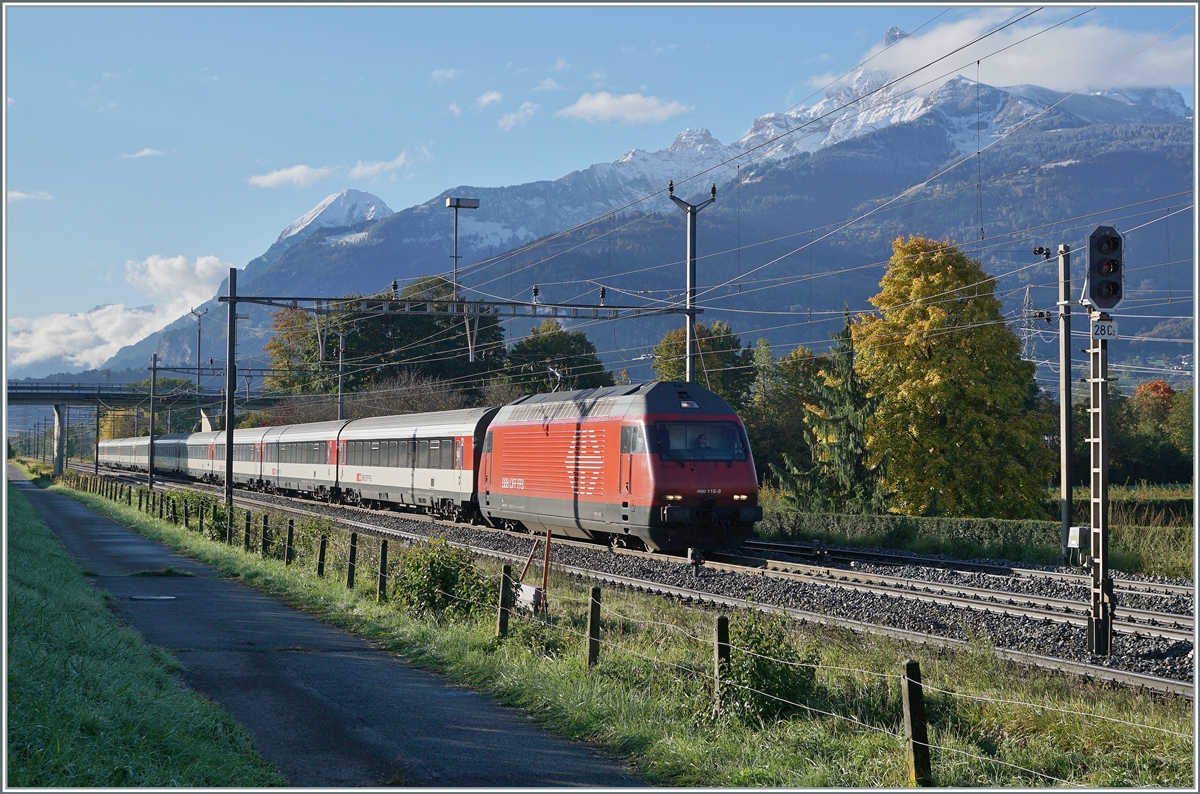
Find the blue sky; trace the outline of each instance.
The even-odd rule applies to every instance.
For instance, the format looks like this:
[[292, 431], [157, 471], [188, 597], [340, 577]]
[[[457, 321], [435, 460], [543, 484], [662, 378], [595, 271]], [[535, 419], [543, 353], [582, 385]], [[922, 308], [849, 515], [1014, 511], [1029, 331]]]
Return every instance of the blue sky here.
[[[210, 296], [229, 265], [241, 267], [266, 250], [282, 229], [330, 193], [351, 187], [375, 193], [397, 211], [459, 185], [496, 186], [555, 178], [635, 149], [664, 149], [684, 127], [706, 127], [724, 143], [740, 138], [758, 115], [820, 100], [819, 86], [863, 60], [891, 25], [927, 37], [931, 58], [1020, 9], [971, 6], [467, 8], [461, 7], [5, 7], [6, 324], [10, 365], [18, 331], [24, 359], [89, 345], [126, 343], [154, 329], [135, 307], [154, 305], [159, 328]], [[1193, 106], [1194, 23], [1190, 21], [1109, 76], [1100, 73], [1193, 15], [1191, 5], [1097, 8], [1026, 49], [983, 62], [979, 79], [995, 86], [1030, 82], [1069, 92], [1099, 78], [1092, 87], [1171, 85]], [[1049, 7], [1022, 25], [1032, 31], [1091, 7]], [[26, 332], [35, 324], [55, 330], [35, 345]], [[101, 304], [115, 304], [105, 313], [85, 316]]]

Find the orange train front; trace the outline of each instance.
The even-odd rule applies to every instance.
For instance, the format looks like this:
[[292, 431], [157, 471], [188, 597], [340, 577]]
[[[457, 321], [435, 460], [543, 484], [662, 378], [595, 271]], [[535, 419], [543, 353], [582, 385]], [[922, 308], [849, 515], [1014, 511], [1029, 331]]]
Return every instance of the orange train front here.
[[721, 397], [694, 384], [660, 382], [529, 396], [501, 408], [489, 426], [480, 463], [478, 495], [480, 513], [493, 524], [520, 525], [535, 533], [550, 529], [556, 534], [661, 550], [737, 548], [747, 537], [761, 514], [754, 463], [741, 419]]

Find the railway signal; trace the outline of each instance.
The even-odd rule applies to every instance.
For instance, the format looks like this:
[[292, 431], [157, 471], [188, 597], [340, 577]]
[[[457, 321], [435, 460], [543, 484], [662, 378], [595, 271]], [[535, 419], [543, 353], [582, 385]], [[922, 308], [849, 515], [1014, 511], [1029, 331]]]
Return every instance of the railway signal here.
[[1103, 311], [1115, 308], [1124, 297], [1124, 241], [1120, 233], [1113, 226], [1098, 226], [1089, 237], [1087, 281], [1082, 302], [1093, 309]]

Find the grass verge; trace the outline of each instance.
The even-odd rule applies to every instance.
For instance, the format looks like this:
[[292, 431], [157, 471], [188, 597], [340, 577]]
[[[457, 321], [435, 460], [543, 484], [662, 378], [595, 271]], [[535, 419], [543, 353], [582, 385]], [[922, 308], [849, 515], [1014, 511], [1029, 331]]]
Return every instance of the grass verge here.
[[[551, 617], [545, 622], [514, 618], [508, 638], [497, 641], [491, 604], [472, 610], [418, 613], [393, 601], [377, 604], [373, 578], [361, 555], [357, 588], [346, 590], [342, 559], [331, 554], [326, 578], [315, 577], [312, 554], [302, 554], [291, 563], [242, 552], [243, 542], [231, 547], [90, 494], [70, 494], [91, 507], [316, 616], [368, 638], [422, 666], [519, 708], [550, 729], [626, 756], [649, 783], [657, 785], [775, 787], [899, 787], [907, 784], [898, 674], [906, 657], [919, 660], [924, 677], [935, 781], [942, 786], [1038, 786], [1068, 783], [1089, 786], [1192, 786], [1192, 705], [1180, 699], [1161, 699], [1015, 666], [995, 659], [985, 646], [954, 654], [836, 630], [786, 625], [783, 634], [757, 616], [733, 614], [734, 665], [756, 664], [752, 652], [788, 659], [768, 666], [760, 687], [789, 694], [790, 704], [773, 699], [774, 709], [731, 707], [713, 715], [713, 614], [665, 599], [611, 589], [603, 593], [601, 661], [589, 670], [583, 662], [589, 585], [558, 574], [551, 577]], [[478, 561], [485, 579], [497, 575], [496, 566]], [[360, 538], [360, 555], [369, 542]]]
[[[1060, 564], [1061, 523], [1045, 521], [903, 516], [898, 514], [864, 515], [800, 513], [787, 508], [777, 490], [763, 488], [764, 518], [755, 531], [762, 540], [791, 541], [819, 540], [824, 543], [861, 548], [899, 549], [922, 554], [942, 554], [959, 559], [1001, 559], [1036, 564]], [[1109, 539], [1109, 564], [1113, 569], [1132, 574], [1193, 578], [1193, 535], [1190, 523], [1185, 525], [1139, 526], [1114, 524]]]
[[8, 710], [8, 787], [279, 786], [287, 784], [254, 750], [249, 736], [225, 712], [173, 679], [182, 669], [167, 652], [148, 646], [112, 615], [102, 595], [93, 589], [21, 493], [8, 486]]

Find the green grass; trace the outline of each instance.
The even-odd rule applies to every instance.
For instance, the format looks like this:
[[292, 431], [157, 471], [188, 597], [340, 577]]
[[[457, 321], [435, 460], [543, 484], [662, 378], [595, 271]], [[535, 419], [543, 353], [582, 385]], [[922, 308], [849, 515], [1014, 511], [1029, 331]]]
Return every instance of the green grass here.
[[[899, 787], [907, 784], [898, 674], [906, 657], [919, 660], [926, 685], [959, 693], [951, 696], [927, 689], [931, 744], [935, 779], [940, 786], [1060, 786], [1054, 778], [1086, 786], [1192, 786], [1192, 705], [1181, 699], [1161, 699], [997, 661], [984, 646], [955, 654], [817, 627], [789, 627], [798, 659], [811, 658], [819, 667], [802, 706], [765, 720], [712, 712], [713, 614], [665, 599], [610, 589], [603, 593], [601, 664], [589, 670], [583, 664], [588, 584], [557, 574], [551, 576], [551, 618], [548, 624], [514, 619], [508, 639], [496, 641], [493, 618], [417, 617], [393, 602], [377, 603], [371, 556], [375, 540], [360, 537], [360, 567], [354, 591], [345, 589], [345, 546], [332, 535], [327, 578], [314, 576], [311, 537], [298, 538], [299, 556], [291, 566], [242, 551], [242, 536], [232, 548], [86, 493], [75, 498], [295, 606], [369, 639], [417, 664], [523, 710], [548, 728], [625, 756], [653, 785], [775, 787]], [[1175, 731], [1183, 737], [1080, 715], [1081, 711]], [[736, 612], [730, 620], [737, 628], [756, 618]], [[488, 577], [498, 576], [495, 564], [478, 561]], [[999, 699], [1033, 703], [1036, 708], [1000, 703]], [[390, 561], [404, 554], [393, 546]]]
[[[819, 540], [826, 543], [852, 547], [898, 549], [923, 554], [943, 554], [960, 559], [1002, 558], [1033, 564], [1059, 564], [1061, 531], [1058, 522], [1040, 521], [1019, 522], [898, 516], [870, 517], [794, 513], [787, 506], [779, 490], [766, 486], [759, 492], [766, 516], [756, 531], [762, 539], [786, 541]], [[1153, 526], [1140, 526], [1121, 522], [1147, 516], [1147, 512], [1136, 504], [1134, 494], [1151, 492], [1124, 488], [1120, 499], [1110, 502], [1109, 564], [1113, 569], [1132, 574], [1193, 578], [1194, 546], [1192, 522], [1165, 518]], [[1190, 492], [1190, 486], [1151, 486], [1177, 495]]]
[[8, 487], [8, 660], [7, 785], [16, 787], [281, 786], [286, 782], [254, 752], [251, 738], [224, 712], [175, 680], [182, 668], [166, 651], [144, 645], [136, 634], [113, 617], [102, 595], [92, 588], [20, 492]]
[[44, 488], [52, 484], [53, 470], [52, 466], [35, 459], [18, 457], [7, 461], [13, 464], [30, 480], [39, 487]]

